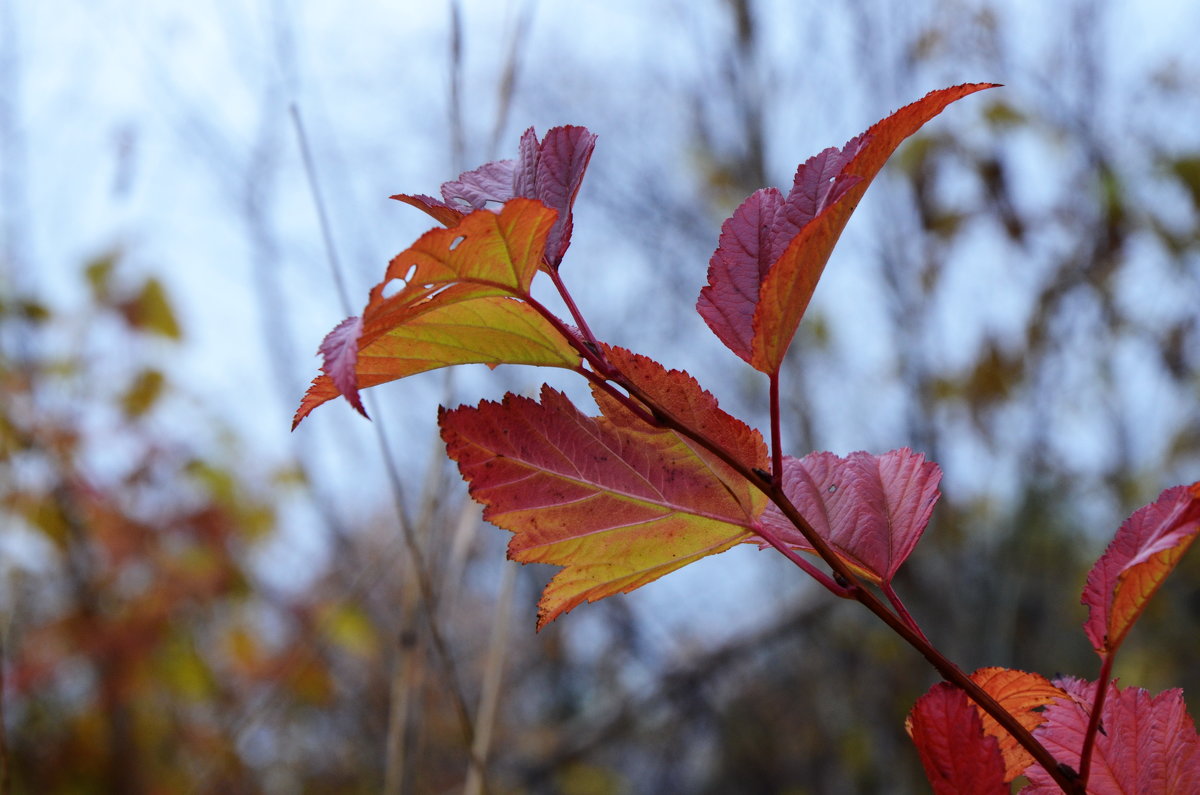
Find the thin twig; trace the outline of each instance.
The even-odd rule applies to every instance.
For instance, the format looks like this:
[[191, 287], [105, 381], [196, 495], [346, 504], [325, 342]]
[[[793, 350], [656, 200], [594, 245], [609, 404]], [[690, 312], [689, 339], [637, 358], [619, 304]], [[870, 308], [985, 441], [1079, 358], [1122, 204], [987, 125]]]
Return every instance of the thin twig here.
[[[387, 439], [384, 421], [380, 411], [372, 408], [375, 419], [372, 423], [390, 487], [403, 540], [414, 565], [414, 571], [434, 651], [448, 683], [466, 746], [470, 748], [473, 744], [473, 722], [463, 692], [455, 663], [447, 648], [438, 625], [432, 586], [426, 561], [409, 518], [398, 466]], [[334, 254], [329, 260], [335, 282], [339, 287], [343, 310], [348, 316], [351, 312], [348, 295], [345, 290], [340, 263], [327, 221], [321, 225], [326, 239], [326, 250]], [[311, 194], [320, 218], [327, 218], [311, 155], [303, 157]], [[307, 140], [298, 107], [292, 102], [291, 113], [301, 151], [308, 151]]]
[[5, 709], [4, 710], [6, 699], [4, 671], [6, 651], [6, 638], [8, 627], [7, 621], [0, 628], [0, 795], [11, 795], [11, 778], [7, 736]]
[[517, 565], [511, 561], [506, 561], [503, 566], [502, 577], [482, 679], [480, 703], [477, 717], [473, 757], [480, 762], [469, 769], [463, 795], [482, 795], [487, 791], [485, 763], [489, 752], [500, 696], [504, 659], [509, 632], [509, 617], [516, 579]]
[[349, 294], [343, 275], [343, 271], [334, 241], [324, 199], [322, 194], [314, 160], [312, 156], [305, 128], [297, 103], [293, 102], [288, 106], [303, 163], [310, 192], [313, 198], [328, 262], [343, 313], [349, 316], [352, 312]]
[[510, 35], [508, 52], [497, 88], [497, 109], [488, 150], [488, 160], [494, 160], [507, 124], [520, 73], [521, 57], [527, 50], [525, 36], [530, 26], [534, 7], [534, 0], [527, 0], [519, 12]]
[[452, 152], [452, 167], [455, 174], [464, 170], [465, 152], [465, 133], [463, 125], [461, 86], [462, 80], [463, 48], [463, 31], [461, 7], [459, 0], [453, 0], [450, 6], [450, 81], [449, 90], [450, 98], [448, 110]]

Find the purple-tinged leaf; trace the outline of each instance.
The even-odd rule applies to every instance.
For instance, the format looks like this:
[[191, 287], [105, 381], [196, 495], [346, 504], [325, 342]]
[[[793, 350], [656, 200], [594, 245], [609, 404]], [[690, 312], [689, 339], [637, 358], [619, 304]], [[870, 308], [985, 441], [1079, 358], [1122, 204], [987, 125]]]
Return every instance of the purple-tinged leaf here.
[[778, 256], [772, 245], [783, 200], [782, 194], [776, 188], [765, 188], [757, 191], [747, 198], [723, 224], [717, 248], [709, 262], [709, 284], [702, 289], [697, 309], [713, 331], [734, 353], [748, 362], [752, 361], [753, 321], [762, 281]]
[[319, 353], [323, 358], [322, 371], [328, 375], [338, 390], [359, 413], [367, 417], [359, 395], [356, 369], [358, 357], [358, 342], [362, 332], [363, 324], [361, 316], [348, 317], [328, 333], [319, 347]]
[[489, 202], [499, 205], [520, 194], [514, 194], [514, 163], [510, 160], [493, 161], [461, 175], [456, 180], [444, 183], [441, 187], [441, 192], [446, 204], [467, 212], [478, 209], [484, 209]]
[[[783, 471], [784, 493], [814, 529], [853, 570], [877, 584], [887, 585], [912, 551], [928, 523], [939, 495], [940, 467], [906, 447], [879, 456], [860, 451], [843, 458], [828, 452], [815, 452], [801, 459], [785, 457]], [[787, 545], [810, 553], [814, 548], [773, 504], [763, 513], [762, 522]]]
[[[547, 260], [553, 268], [558, 266], [570, 243], [573, 224], [573, 205], [596, 142], [596, 135], [582, 126], [565, 126], [550, 129], [539, 147], [531, 185], [526, 184], [526, 169], [518, 168], [515, 174], [516, 195], [538, 199], [559, 213], [557, 221], [550, 234], [547, 245]], [[526, 153], [523, 138], [522, 159]], [[533, 137], [532, 129], [526, 134]]]

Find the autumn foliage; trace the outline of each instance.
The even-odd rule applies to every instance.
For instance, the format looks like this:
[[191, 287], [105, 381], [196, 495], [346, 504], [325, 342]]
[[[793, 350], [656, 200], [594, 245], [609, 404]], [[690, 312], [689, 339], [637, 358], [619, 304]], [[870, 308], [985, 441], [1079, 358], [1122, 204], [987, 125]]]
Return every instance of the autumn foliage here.
[[[1090, 612], [1084, 628], [1101, 661], [1095, 682], [990, 667], [967, 675], [930, 643], [893, 588], [893, 580], [921, 538], [940, 496], [941, 468], [918, 451], [786, 454], [781, 447], [779, 379], [787, 352], [835, 244], [869, 185], [897, 146], [952, 103], [991, 85], [971, 83], [933, 92], [879, 122], [840, 148], [829, 148], [799, 165], [791, 190], [760, 189], [743, 202], [723, 226], [696, 309], [727, 348], [769, 379], [771, 426], [764, 435], [721, 409], [713, 396], [688, 374], [600, 340], [580, 315], [559, 273], [572, 234], [572, 208], [596, 138], [582, 127], [555, 127], [540, 141], [531, 130], [521, 138], [518, 159], [487, 164], [442, 186], [442, 197], [396, 195], [442, 223], [392, 260], [361, 314], [337, 326], [322, 343], [323, 366], [296, 412], [295, 424], [338, 394], [363, 413], [359, 390], [416, 373], [462, 363], [545, 365], [572, 370], [587, 380], [600, 413], [583, 412], [558, 391], [545, 386], [537, 399], [510, 394], [501, 401], [441, 410], [438, 419], [446, 449], [490, 522], [512, 533], [509, 558], [561, 566], [541, 596], [537, 628], [581, 604], [637, 588], [692, 562], [745, 542], [775, 548], [838, 597], [858, 601], [931, 662], [943, 679], [914, 705], [907, 725], [935, 793], [1003, 793], [1022, 775], [1028, 792], [1195, 792], [1200, 785], [1200, 741], [1178, 691], [1151, 694], [1111, 681], [1112, 659], [1151, 597], [1200, 531], [1200, 482], [1169, 489], [1128, 519], [1088, 576], [1082, 599]], [[530, 287], [539, 274], [552, 281], [572, 315], [561, 319], [532, 297]]]

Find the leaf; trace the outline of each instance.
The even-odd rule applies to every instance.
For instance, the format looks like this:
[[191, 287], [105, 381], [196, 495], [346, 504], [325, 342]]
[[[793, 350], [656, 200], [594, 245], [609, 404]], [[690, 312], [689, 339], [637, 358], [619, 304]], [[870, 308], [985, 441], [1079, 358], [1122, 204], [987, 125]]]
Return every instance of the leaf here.
[[442, 184], [441, 192], [447, 204], [451, 206], [457, 206], [465, 212], [477, 209], [484, 209], [489, 202], [502, 204], [517, 195], [513, 192], [514, 164], [510, 159], [488, 163], [478, 168], [460, 175], [458, 179]]
[[[1110, 682], [1101, 717], [1101, 731], [1097, 732], [1087, 787], [1089, 795], [1115, 795], [1127, 793], [1160, 793], [1164, 795], [1194, 795], [1200, 785], [1200, 741], [1179, 689], [1167, 690], [1156, 696], [1141, 688], [1121, 688]], [[1057, 681], [1067, 692], [1044, 711], [1045, 722], [1034, 732], [1037, 739], [1060, 761], [1077, 770], [1096, 684], [1073, 679]], [[1032, 784], [1021, 791], [1026, 795], [1046, 795], [1062, 791], [1040, 765], [1033, 765], [1024, 772]]]
[[351, 317], [343, 321], [326, 335], [317, 352], [323, 357], [322, 370], [327, 374], [333, 385], [359, 413], [366, 417], [367, 413], [361, 402], [357, 387], [358, 342], [363, 330], [363, 322], [361, 317]]
[[544, 140], [539, 145], [532, 127], [522, 136], [521, 157], [515, 170], [514, 195], [539, 199], [548, 206], [558, 211], [559, 217], [551, 231], [547, 242], [546, 257], [552, 267], [558, 267], [569, 245], [573, 226], [573, 205], [596, 142], [596, 136], [584, 127], [566, 126], [549, 129]]
[[[1032, 731], [1045, 721], [1044, 707], [1063, 695], [1063, 691], [1039, 674], [997, 667], [976, 670], [970, 678], [996, 700], [1026, 728]], [[996, 738], [1005, 763], [1004, 782], [1010, 782], [1022, 773], [1033, 761], [1033, 757], [1008, 731], [1001, 727], [995, 719], [976, 704], [985, 734]]]
[[1200, 532], [1200, 481], [1187, 487], [1179, 486], [1163, 491], [1155, 502], [1134, 512], [1119, 529], [1105, 552], [1089, 572], [1081, 600], [1090, 610], [1084, 625], [1085, 631], [1094, 648], [1102, 658], [1115, 652], [1166, 576], [1171, 572]]
[[651, 399], [676, 419], [702, 434], [731, 453], [748, 469], [767, 467], [766, 448], [761, 433], [717, 408], [716, 399], [685, 372], [676, 370], [666, 371], [663, 366], [654, 360], [619, 347], [604, 346], [605, 356], [631, 383], [638, 387]]
[[154, 406], [165, 391], [166, 381], [162, 372], [152, 368], [141, 369], [121, 396], [120, 401], [122, 409], [126, 417], [131, 419], [143, 416]]
[[[843, 458], [828, 452], [815, 452], [801, 459], [785, 457], [783, 467], [783, 488], [786, 495], [813, 528], [855, 572], [880, 585], [887, 585], [915, 546], [928, 523], [940, 493], [937, 488], [942, 474], [939, 466], [906, 447], [879, 456], [860, 451]], [[762, 520], [783, 542], [795, 548], [811, 552], [813, 547], [773, 504], [767, 508]]]
[[[484, 518], [513, 534], [508, 557], [523, 563], [536, 562], [564, 566], [545, 588], [539, 605], [538, 628], [579, 604], [637, 588], [694, 561], [725, 550], [745, 539], [765, 506], [763, 494], [719, 460], [679, 434], [648, 425], [603, 390], [594, 391], [602, 415], [587, 418], [559, 392], [543, 386], [540, 402], [510, 394], [501, 402], [441, 411], [438, 418], [449, 456], [456, 461], [473, 498], [485, 506]], [[752, 433], [736, 419], [720, 411], [715, 400], [684, 373], [661, 369], [653, 376], [647, 361], [638, 360], [641, 381], [658, 380], [657, 388], [677, 393], [677, 406], [691, 406], [691, 417], [727, 436], [747, 438]], [[759, 437], [756, 459], [765, 464], [767, 452]]]
[[423, 194], [398, 194], [390, 196], [390, 198], [403, 202], [422, 210], [446, 227], [454, 226], [464, 217], [466, 213], [449, 205], [442, 201]]
[[358, 390], [421, 372], [463, 363], [518, 364], [575, 367], [580, 359], [567, 336], [524, 300], [539, 266], [555, 213], [534, 200], [511, 200], [498, 214], [484, 210], [473, 212], [452, 228], [431, 230], [390, 262], [384, 281], [373, 288], [360, 322], [349, 318], [332, 331], [321, 345], [324, 374], [315, 379], [295, 414], [293, 429], [313, 408], [341, 394], [361, 412]]
[[1004, 776], [1005, 767], [996, 738], [985, 733], [979, 714], [962, 690], [943, 682], [935, 685], [917, 701], [908, 719], [909, 731], [916, 745], [928, 779], [935, 795], [1007, 795], [1009, 789]]
[[887, 117], [839, 149], [829, 148], [800, 165], [787, 198], [774, 188], [761, 189], [746, 200], [723, 225], [718, 247], [710, 261], [708, 284], [702, 290], [696, 308], [717, 336], [737, 355], [765, 374], [777, 373], [835, 243], [873, 178], [899, 144], [952, 102], [993, 84], [966, 84], [933, 92]]
[[118, 307], [125, 319], [132, 328], [149, 331], [174, 340], [180, 340], [182, 336], [181, 329], [176, 319], [165, 289], [158, 279], [152, 277], [146, 279], [138, 294]]
[[467, 172], [441, 186], [442, 201], [423, 195], [398, 194], [390, 197], [421, 209], [445, 225], [453, 226], [465, 213], [485, 208], [490, 204], [503, 204], [514, 198], [534, 198], [558, 212], [558, 216], [549, 233], [544, 251], [545, 260], [550, 267], [557, 268], [569, 246], [573, 224], [573, 205], [596, 142], [596, 135], [580, 125], [551, 128], [540, 143], [533, 128], [527, 129], [520, 140], [519, 159], [496, 161]]

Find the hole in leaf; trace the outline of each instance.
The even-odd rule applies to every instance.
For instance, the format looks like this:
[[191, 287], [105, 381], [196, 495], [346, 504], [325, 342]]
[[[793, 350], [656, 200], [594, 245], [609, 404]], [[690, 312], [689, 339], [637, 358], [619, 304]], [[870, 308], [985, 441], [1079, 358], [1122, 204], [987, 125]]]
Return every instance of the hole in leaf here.
[[836, 493], [838, 489], [838, 488], [837, 484], [832, 484], [828, 487], [827, 491], [830, 493]]
[[449, 250], [453, 251], [465, 240], [465, 236], [458, 236], [451, 242], [449, 246]]
[[381, 294], [384, 299], [388, 299], [396, 295], [406, 289], [410, 280], [413, 278], [418, 266], [414, 263], [408, 268], [403, 277], [394, 277], [387, 282], [381, 291]]

